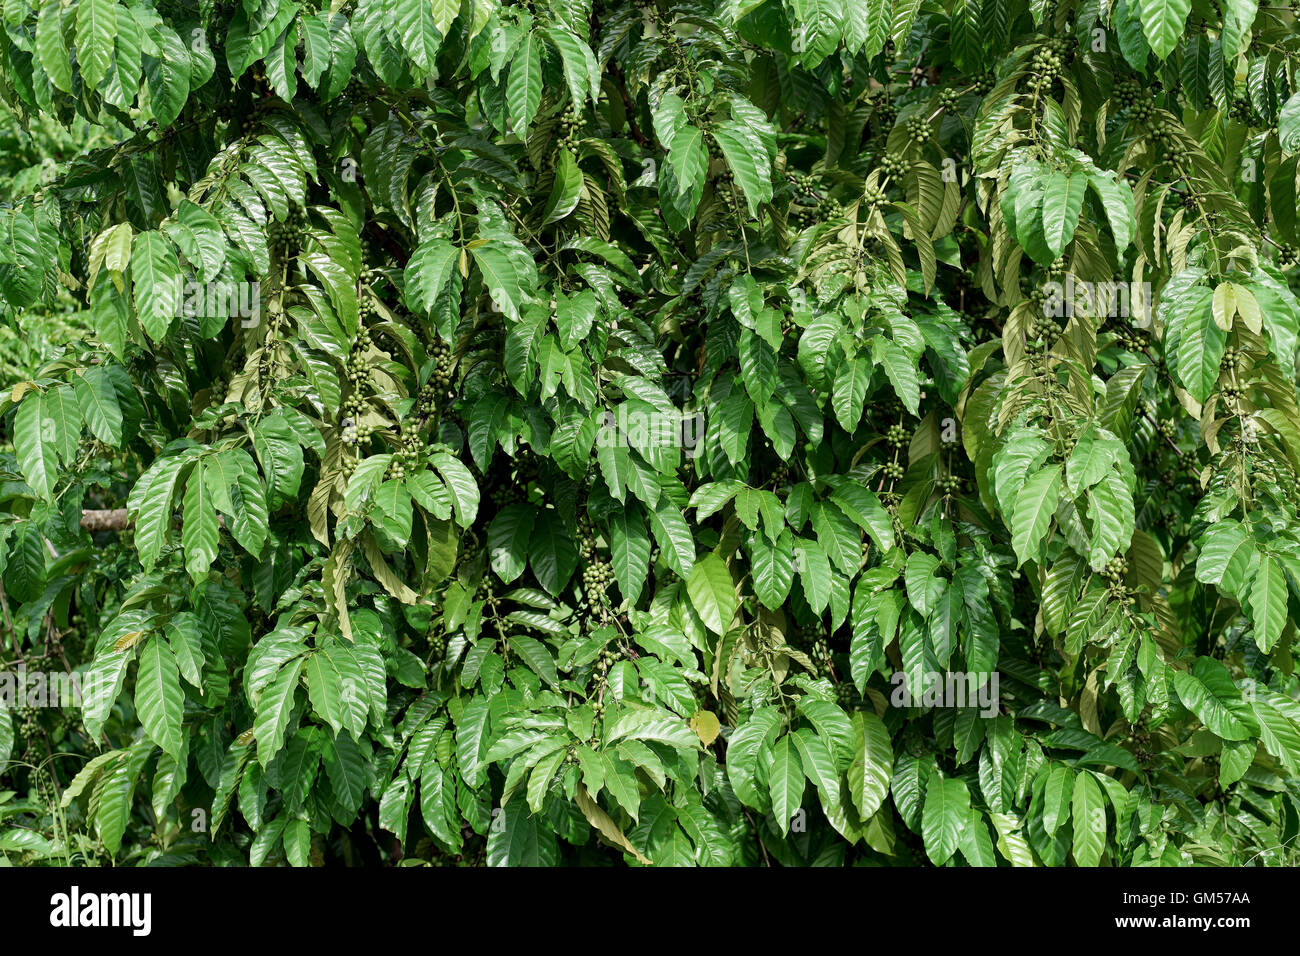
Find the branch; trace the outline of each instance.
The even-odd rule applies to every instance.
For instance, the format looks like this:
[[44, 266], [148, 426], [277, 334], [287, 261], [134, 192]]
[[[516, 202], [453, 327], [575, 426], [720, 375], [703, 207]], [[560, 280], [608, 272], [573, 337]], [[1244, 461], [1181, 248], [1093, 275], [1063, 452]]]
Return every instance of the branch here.
[[127, 509], [87, 509], [82, 511], [80, 526], [92, 532], [101, 531], [120, 531], [131, 527], [132, 523], [128, 515]]

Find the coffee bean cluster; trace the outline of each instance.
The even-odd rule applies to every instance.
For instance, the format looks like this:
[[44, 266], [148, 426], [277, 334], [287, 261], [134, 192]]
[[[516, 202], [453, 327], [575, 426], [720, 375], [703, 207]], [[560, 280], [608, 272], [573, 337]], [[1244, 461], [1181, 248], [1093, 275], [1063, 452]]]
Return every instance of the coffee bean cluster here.
[[1148, 342], [1148, 332], [1140, 328], [1125, 325], [1118, 328], [1115, 334], [1115, 342], [1121, 348], [1129, 352], [1138, 353], [1144, 351]]
[[940, 90], [938, 94], [937, 100], [939, 107], [950, 112], [956, 108], [960, 94], [954, 89], [946, 88]]
[[974, 90], [977, 94], [982, 95], [986, 94], [992, 90], [996, 83], [996, 79], [992, 71], [987, 71], [974, 81]]
[[1133, 752], [1134, 756], [1143, 769], [1148, 769], [1152, 766], [1155, 755], [1150, 748], [1151, 738], [1150, 732], [1140, 726], [1135, 728], [1132, 737], [1135, 746]]
[[268, 239], [273, 249], [282, 254], [291, 249], [299, 247], [306, 238], [309, 224], [305, 210], [295, 204], [290, 207], [284, 221], [273, 221], [268, 225], [267, 232]]
[[817, 178], [811, 175], [805, 174], [795, 174], [790, 177], [793, 187], [798, 193], [811, 198], [815, 198], [817, 194], [816, 189]]
[[583, 570], [583, 583], [584, 591], [590, 596], [604, 595], [607, 587], [615, 578], [611, 567], [608, 562], [601, 560], [588, 561]]
[[1026, 330], [1027, 344], [1031, 347], [1054, 340], [1060, 334], [1060, 328], [1053, 319], [1036, 311], [1031, 316], [1027, 323]]
[[415, 471], [424, 448], [424, 441], [413, 427], [409, 427], [398, 440], [397, 447], [389, 467], [388, 477], [395, 480], [402, 480], [408, 475]]
[[[369, 331], [363, 326], [359, 331], [345, 364], [346, 374], [355, 394], [369, 380], [369, 363], [365, 356], [374, 343]], [[359, 406], [356, 411], [361, 411]]]
[[836, 703], [843, 709], [847, 710], [853, 708], [855, 697], [855, 689], [852, 684], [845, 682], [836, 685]]
[[1148, 133], [1152, 141], [1157, 144], [1170, 162], [1176, 164], [1181, 164], [1187, 161], [1189, 154], [1186, 144], [1182, 141], [1180, 124], [1174, 120], [1166, 118], [1162, 118], [1148, 124]]
[[844, 213], [844, 205], [839, 201], [830, 197], [826, 197], [819, 202], [816, 213], [822, 220], [840, 218]]
[[435, 359], [435, 367], [429, 381], [438, 389], [446, 389], [451, 385], [454, 379], [455, 360], [450, 346], [440, 341], [433, 346], [430, 352], [431, 357]]
[[899, 462], [891, 462], [885, 464], [882, 468], [882, 474], [892, 481], [900, 480], [904, 474], [904, 468]]
[[585, 514], [578, 517], [579, 549], [580, 555], [584, 561], [590, 562], [594, 557], [597, 545], [597, 541], [591, 521]]
[[1300, 249], [1293, 245], [1283, 243], [1278, 246], [1275, 256], [1275, 259], [1278, 266], [1285, 269], [1295, 266], [1300, 260]]
[[1049, 49], [1045, 48], [1036, 52], [1030, 61], [1030, 68], [1034, 76], [1030, 83], [1030, 88], [1036, 93], [1049, 90], [1061, 74], [1064, 63], [1063, 56]]
[[1114, 89], [1114, 97], [1123, 108], [1131, 109], [1149, 100], [1149, 94], [1140, 81], [1131, 77], [1120, 80], [1116, 83]]
[[911, 116], [906, 123], [907, 138], [914, 144], [920, 145], [926, 142], [930, 137], [930, 129], [927, 120], [922, 116]]
[[940, 476], [936, 481], [936, 489], [945, 496], [951, 496], [957, 494], [961, 491], [963, 484], [963, 480], [959, 477], [954, 475]]
[[880, 167], [882, 175], [891, 179], [897, 179], [901, 178], [909, 166], [902, 156], [895, 154], [888, 154], [881, 160]]
[[896, 105], [890, 100], [884, 99], [876, 106], [875, 113], [875, 117], [882, 126], [892, 126], [896, 119], [898, 111]]
[[572, 153], [576, 153], [577, 148], [585, 122], [584, 117], [576, 112], [571, 104], [563, 110], [559, 117], [560, 137], [561, 144]]
[[887, 444], [894, 448], [899, 449], [907, 445], [910, 440], [911, 435], [909, 430], [900, 424], [890, 425], [885, 437]]
[[878, 187], [872, 186], [865, 189], [863, 199], [863, 203], [869, 210], [877, 208], [888, 200], [885, 191]]
[[505, 480], [494, 486], [489, 493], [489, 499], [499, 510], [512, 504], [522, 502], [525, 496], [523, 491], [518, 484], [509, 480]]
[[1230, 108], [1230, 115], [1236, 120], [1246, 125], [1255, 126], [1264, 125], [1262, 115], [1249, 101], [1246, 97], [1235, 97]]

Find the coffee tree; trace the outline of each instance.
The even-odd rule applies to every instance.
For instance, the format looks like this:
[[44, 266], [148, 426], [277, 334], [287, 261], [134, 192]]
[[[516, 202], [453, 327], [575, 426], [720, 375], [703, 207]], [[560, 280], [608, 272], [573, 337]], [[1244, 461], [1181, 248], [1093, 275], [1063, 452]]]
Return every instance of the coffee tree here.
[[12, 185], [0, 214], [0, 294], [30, 337], [57, 298], [75, 302], [76, 337], [0, 399], [3, 670], [76, 678], [80, 707], [52, 707], [31, 691], [0, 712], [0, 851], [15, 861], [238, 864], [704, 864], [1102, 865], [1296, 863], [1300, 716], [1293, 654], [1300, 608], [1300, 415], [1296, 387], [1300, 31], [1294, 5], [1238, 0], [728, 0], [720, 4], [469, 0], [8, 0], [0, 17], [0, 94], [27, 128], [96, 130], [96, 144], [51, 156], [52, 175]]

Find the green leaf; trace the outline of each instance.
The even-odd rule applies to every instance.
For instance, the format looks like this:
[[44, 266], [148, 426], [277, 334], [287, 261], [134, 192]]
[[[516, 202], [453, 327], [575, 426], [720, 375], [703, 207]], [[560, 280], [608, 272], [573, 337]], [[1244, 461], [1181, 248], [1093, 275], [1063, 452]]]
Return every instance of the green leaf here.
[[623, 595], [628, 602], [635, 605], [641, 596], [649, 569], [650, 539], [639, 509], [629, 508], [615, 513], [610, 519], [610, 538], [611, 564]]
[[113, 0], [79, 0], [76, 6], [76, 27], [75, 36], [77, 60], [84, 85], [90, 91], [97, 90], [112, 65], [114, 40], [117, 30], [116, 23], [119, 10]]
[[1042, 216], [1044, 237], [1053, 257], [1059, 257], [1074, 236], [1089, 182], [1086, 174], [1055, 171], [1048, 177], [1043, 198]]
[[914, 416], [918, 415], [920, 399], [920, 390], [917, 366], [902, 348], [885, 338], [876, 336], [873, 340], [873, 358], [876, 364], [882, 367], [895, 393], [906, 409]]
[[1199, 657], [1191, 672], [1179, 671], [1174, 672], [1174, 686], [1180, 700], [1209, 730], [1225, 740], [1245, 740], [1258, 730], [1257, 723], [1223, 663], [1207, 657]]
[[1039, 471], [1027, 480], [1017, 495], [1011, 524], [1013, 545], [1020, 565], [1038, 558], [1042, 544], [1059, 501], [1061, 486], [1061, 472], [1059, 466], [1050, 466]]
[[1191, 0], [1139, 0], [1142, 27], [1151, 50], [1161, 60], [1165, 59], [1177, 46], [1184, 33], [1184, 27], [1191, 8]]
[[1248, 608], [1255, 631], [1255, 639], [1261, 650], [1266, 654], [1272, 651], [1287, 624], [1287, 607], [1288, 589], [1281, 565], [1277, 560], [1267, 555], [1262, 555], [1250, 587]]
[[539, 32], [530, 30], [517, 50], [510, 67], [506, 95], [513, 132], [522, 138], [527, 136], [528, 128], [540, 105], [542, 88], [542, 71], [541, 54], [544, 45]]
[[24, 480], [38, 496], [50, 501], [59, 476], [55, 421], [46, 412], [46, 398], [40, 391], [32, 390], [23, 399], [14, 418], [14, 447]]
[[185, 696], [180, 684], [180, 676], [175, 656], [169, 644], [159, 635], [155, 635], [146, 642], [139, 661], [134, 699], [136, 710], [147, 733], [166, 753], [179, 760], [183, 750], [182, 725]]
[[1087, 867], [1098, 866], [1106, 846], [1107, 824], [1104, 798], [1100, 787], [1090, 772], [1077, 773], [1074, 784], [1071, 808], [1074, 858], [1077, 865]]
[[185, 551], [185, 562], [187, 571], [196, 582], [205, 575], [218, 554], [219, 532], [218, 520], [208, 483], [204, 481], [202, 468], [194, 468], [188, 479], [184, 496], [183, 511], [182, 544]]
[[86, 370], [82, 375], [74, 379], [74, 388], [83, 418], [95, 437], [106, 444], [119, 448], [122, 442], [123, 415], [117, 394], [107, 370], [102, 366], [96, 366]]
[[694, 608], [707, 628], [719, 636], [728, 630], [738, 607], [738, 602], [731, 574], [722, 558], [716, 553], [710, 553], [697, 561], [687, 579], [687, 591]]
[[893, 765], [893, 753], [888, 730], [880, 719], [871, 711], [856, 711], [853, 716], [855, 747], [854, 757], [848, 771], [849, 796], [861, 819], [866, 820], [879, 809], [888, 793]]
[[578, 205], [582, 197], [585, 181], [584, 177], [572, 153], [566, 149], [561, 149], [558, 155], [554, 183], [544, 210], [543, 223], [547, 224], [559, 221], [570, 215]]
[[805, 774], [798, 751], [788, 734], [779, 739], [772, 747], [768, 777], [770, 799], [778, 827], [783, 835], [788, 834], [792, 817], [801, 805], [805, 783]]
[[944, 866], [958, 849], [962, 830], [968, 821], [971, 809], [969, 789], [961, 779], [945, 778], [934, 772], [926, 788], [921, 827], [926, 854], [936, 866]]

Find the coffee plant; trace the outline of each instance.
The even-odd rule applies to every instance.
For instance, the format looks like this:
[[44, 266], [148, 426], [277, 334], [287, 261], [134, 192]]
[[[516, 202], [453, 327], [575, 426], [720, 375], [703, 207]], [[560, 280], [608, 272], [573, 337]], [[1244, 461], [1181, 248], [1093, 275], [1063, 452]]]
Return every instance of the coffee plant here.
[[[1297, 393], [1300, 40], [1296, 4], [1243, 0], [729, 0], [713, 4], [611, 0], [5, 0], [0, 18], [0, 95], [16, 118], [15, 144], [58, 143], [41, 176], [9, 176], [0, 210], [0, 294], [40, 365], [14, 363], [0, 403], [0, 671], [28, 691], [0, 710], [0, 854], [16, 863], [175, 865], [1274, 865], [1300, 862], [1300, 680], [1294, 672], [1300, 602], [1300, 406]], [[77, 679], [79, 704], [56, 707], [45, 674]]]

